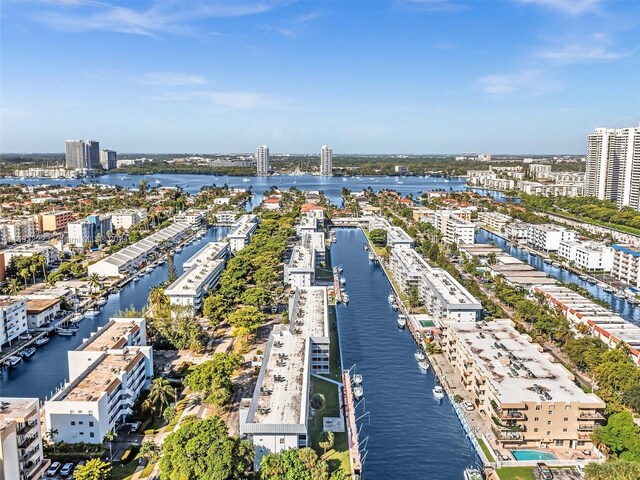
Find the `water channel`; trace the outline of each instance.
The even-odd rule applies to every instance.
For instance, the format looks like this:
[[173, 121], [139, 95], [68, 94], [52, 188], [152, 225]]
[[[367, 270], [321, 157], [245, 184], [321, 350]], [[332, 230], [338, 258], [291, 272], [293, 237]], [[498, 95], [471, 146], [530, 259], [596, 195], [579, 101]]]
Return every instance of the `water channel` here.
[[579, 278], [579, 276], [567, 270], [544, 263], [542, 258], [538, 256], [532, 256], [523, 249], [512, 245], [501, 237], [483, 229], [476, 232], [476, 242], [486, 244], [491, 242], [509, 254], [527, 263], [550, 276], [566, 283], [573, 283], [585, 288], [595, 297], [603, 300], [607, 302], [612, 310], [626, 320], [636, 324], [640, 325], [640, 308], [625, 299], [616, 297], [611, 293], [606, 292], [600, 287]]
[[[79, 323], [80, 330], [75, 336], [67, 337], [53, 335], [49, 343], [39, 349], [34, 357], [21, 363], [16, 369], [0, 371], [0, 397], [36, 397], [43, 399], [50, 396], [68, 377], [68, 364], [67, 351], [77, 348], [81, 343], [119, 311], [123, 311], [130, 307], [140, 310], [147, 302], [149, 290], [167, 279], [168, 265], [164, 264], [156, 268], [137, 282], [128, 283], [119, 293], [110, 295], [107, 304], [102, 307], [98, 315], [86, 318]], [[228, 228], [209, 228], [205, 236], [184, 247], [182, 251], [174, 255], [174, 263], [179, 276], [182, 272], [182, 265], [206, 243], [217, 240], [228, 233]]]
[[347, 283], [345, 287], [350, 299], [348, 306], [338, 305], [337, 313], [344, 368], [348, 368], [355, 364], [357, 373], [363, 374], [364, 400], [356, 412], [360, 415], [370, 412], [357, 423], [362, 425], [361, 441], [369, 436], [363, 476], [373, 479], [420, 479], [457, 480], [462, 478], [464, 468], [475, 462], [475, 454], [447, 398], [439, 402], [433, 399], [432, 390], [435, 381], [434, 372], [422, 373], [413, 357], [417, 347], [408, 330], [398, 330], [396, 323], [397, 313], [390, 308], [387, 298], [392, 289], [382, 269], [369, 261], [363, 247], [366, 238], [359, 229], [337, 229], [336, 233], [337, 241], [331, 248], [332, 265], [342, 265]]

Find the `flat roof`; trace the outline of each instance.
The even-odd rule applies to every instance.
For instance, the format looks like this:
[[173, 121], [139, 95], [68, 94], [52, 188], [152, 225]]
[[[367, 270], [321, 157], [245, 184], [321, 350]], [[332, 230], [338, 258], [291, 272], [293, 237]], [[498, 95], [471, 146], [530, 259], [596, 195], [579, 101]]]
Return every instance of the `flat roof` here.
[[46, 298], [40, 299], [29, 298], [27, 301], [27, 314], [38, 314], [49, 309], [59, 303], [60, 303], [60, 299], [52, 299]]
[[143, 319], [139, 318], [112, 318], [105, 326], [96, 332], [88, 339], [83, 342], [80, 346], [76, 348], [76, 351], [103, 351], [113, 349], [120, 349], [128, 344], [127, 334], [133, 335], [139, 331]]
[[294, 333], [303, 337], [313, 337], [329, 337], [327, 302], [327, 291], [326, 287], [308, 287], [296, 289], [294, 296], [294, 302], [290, 327]]
[[184, 270], [190, 268], [197, 263], [214, 260], [220, 257], [228, 248], [228, 242], [223, 241], [208, 242], [204, 247], [197, 251], [194, 255], [184, 262], [183, 266]]
[[[541, 346], [531, 342], [529, 337], [521, 334], [513, 327], [511, 321], [491, 321], [480, 326], [473, 322], [445, 322], [447, 328], [452, 330], [458, 338], [458, 347], [466, 350], [467, 354], [482, 371], [488, 382], [492, 385], [498, 399], [503, 403], [538, 402], [578, 402], [588, 404], [598, 404], [604, 407], [604, 402], [594, 394], [587, 394], [574, 383], [572, 376], [568, 371], [558, 364], [553, 363], [548, 355], [543, 354]], [[543, 396], [542, 392], [546, 392], [551, 398]]]
[[313, 270], [315, 268], [314, 261], [313, 250], [304, 247], [300, 245], [296, 245], [293, 249], [291, 257], [289, 264], [289, 269], [309, 269]]
[[39, 400], [36, 398], [26, 398], [0, 397], [0, 431], [2, 429], [13, 421], [21, 423], [35, 414], [39, 414]]
[[167, 288], [165, 290], [165, 294], [169, 296], [173, 295], [188, 294], [196, 294], [200, 288], [210, 280], [212, 274], [224, 268], [225, 259], [216, 259], [197, 263], [186, 271]]
[[229, 238], [240, 238], [245, 237], [253, 231], [257, 226], [257, 218], [255, 215], [245, 214], [238, 218], [232, 227], [232, 231], [226, 236]]
[[430, 284], [448, 305], [469, 305], [479, 309], [481, 308], [480, 302], [474, 297], [458, 282], [445, 270], [438, 268], [432, 268], [424, 273]]

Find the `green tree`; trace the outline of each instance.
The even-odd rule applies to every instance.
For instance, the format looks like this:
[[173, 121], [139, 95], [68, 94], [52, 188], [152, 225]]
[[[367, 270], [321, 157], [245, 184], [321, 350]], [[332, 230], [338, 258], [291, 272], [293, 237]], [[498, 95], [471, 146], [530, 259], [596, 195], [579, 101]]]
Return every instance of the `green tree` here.
[[148, 397], [153, 405], [159, 407], [160, 412], [161, 411], [170, 404], [171, 401], [175, 399], [175, 391], [169, 380], [161, 377], [157, 377], [152, 380]]
[[103, 441], [108, 444], [109, 450], [109, 459], [111, 462], [113, 458], [112, 445], [113, 441], [117, 438], [116, 433], [111, 429], [109, 429], [106, 433], [104, 437]]
[[227, 320], [232, 327], [231, 335], [235, 337], [245, 337], [254, 332], [263, 324], [265, 323], [265, 315], [255, 307], [251, 306], [244, 306], [228, 315]]
[[608, 461], [602, 464], [594, 463], [588, 464], [585, 469], [585, 480], [636, 480], [640, 479], [640, 463], [621, 460], [616, 461]]
[[5, 289], [8, 294], [16, 296], [21, 290], [22, 289], [19, 283], [16, 278], [10, 278], [8, 282], [6, 289]]
[[136, 457], [138, 459], [146, 458], [149, 462], [153, 462], [157, 461], [160, 455], [160, 448], [155, 442], [151, 441], [146, 441], [141, 444], [140, 449]]
[[248, 289], [242, 294], [241, 298], [243, 305], [253, 306], [260, 309], [267, 305], [271, 302], [271, 292], [264, 288], [258, 287]]
[[386, 230], [382, 229], [374, 229], [369, 232], [369, 238], [374, 245], [381, 247], [385, 247], [387, 243], [387, 234]]
[[231, 310], [232, 303], [221, 294], [213, 294], [205, 298], [203, 306], [203, 315], [209, 320], [210, 324], [216, 326], [223, 322], [227, 315]]
[[259, 474], [261, 480], [329, 480], [327, 463], [321, 460], [315, 451], [310, 448], [303, 448], [301, 449], [290, 449], [284, 450], [278, 453], [269, 453], [262, 458]]
[[104, 462], [98, 458], [94, 458], [87, 461], [85, 465], [77, 467], [74, 472], [74, 480], [110, 480], [112, 467], [108, 462]]
[[334, 434], [332, 431], [323, 431], [322, 434], [320, 441], [319, 440], [318, 445], [322, 448], [325, 455], [327, 450], [333, 448], [335, 439]]
[[87, 278], [90, 289], [93, 291], [99, 292], [102, 287], [102, 283], [98, 274], [94, 272], [94, 273], [89, 274]]
[[185, 377], [184, 382], [191, 390], [204, 393], [205, 402], [221, 407], [225, 405], [230, 401], [233, 390], [233, 385], [231, 380], [231, 376], [240, 366], [242, 362], [242, 356], [237, 354], [215, 353], [211, 360], [204, 362], [196, 367]]
[[253, 447], [250, 442], [229, 436], [225, 422], [219, 416], [212, 416], [202, 421], [193, 417], [185, 418], [182, 422], [180, 428], [167, 437], [163, 446], [163, 454], [160, 461], [160, 471], [163, 479], [174, 480], [192, 479], [207, 480], [232, 480], [248, 478], [253, 462]]
[[637, 462], [640, 462], [640, 427], [634, 423], [632, 413], [627, 411], [611, 415], [608, 420], [606, 426], [596, 428], [593, 434], [593, 439], [596, 444], [603, 446], [608, 453], [615, 458]]
[[167, 406], [162, 413], [162, 416], [164, 420], [168, 423], [172, 422], [175, 418], [177, 414], [177, 412], [176, 408], [172, 406]]

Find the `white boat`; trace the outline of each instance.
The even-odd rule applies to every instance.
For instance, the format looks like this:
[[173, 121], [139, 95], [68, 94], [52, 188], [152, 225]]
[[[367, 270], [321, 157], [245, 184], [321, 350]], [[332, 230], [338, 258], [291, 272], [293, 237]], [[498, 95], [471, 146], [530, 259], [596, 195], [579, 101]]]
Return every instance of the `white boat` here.
[[99, 314], [101, 312], [98, 310], [99, 309], [94, 308], [87, 310], [85, 313], [85, 315], [90, 316], [95, 316]]
[[464, 480], [483, 480], [483, 476], [481, 471], [478, 469], [471, 467], [469, 467], [464, 470]]
[[158, 179], [156, 179], [154, 183], [156, 184], [160, 184], [162, 182]]
[[145, 268], [144, 272], [147, 273], [147, 274], [152, 272], [153, 270], [154, 269], [150, 266]]
[[39, 338], [34, 341], [34, 346], [35, 344], [37, 348], [38, 347], [46, 345], [49, 341], [50, 340], [49, 337], [45, 336]]
[[97, 305], [102, 306], [106, 304], [107, 303], [107, 299], [103, 297], [104, 298], [100, 298], [97, 302]]
[[586, 275], [580, 275], [579, 278], [584, 281], [588, 280], [588, 276]]
[[140, 275], [135, 275], [132, 280], [134, 281], [132, 282], [138, 282], [140, 279], [141, 278]]
[[349, 302], [349, 298], [347, 294], [343, 294], [342, 297], [343, 303], [348, 304]]
[[362, 384], [363, 378], [362, 374], [354, 374], [353, 380], [355, 385], [359, 385]]
[[549, 259], [546, 258], [542, 261], [546, 264], [550, 264], [553, 262]]
[[388, 297], [388, 303], [391, 304], [395, 303], [395, 296], [392, 294], [391, 293]]
[[406, 324], [406, 317], [405, 319], [404, 315], [399, 315], [397, 319], [397, 322], [398, 328], [403, 329], [405, 328]]
[[395, 302], [391, 304], [391, 308], [395, 311], [396, 311], [400, 308], [399, 307]]
[[6, 359], [6, 363], [10, 368], [14, 368], [16, 367], [22, 362], [22, 358], [18, 356], [9, 356], [7, 360]]
[[357, 400], [361, 399], [364, 393], [362, 386], [358, 385], [359, 386], [354, 387], [353, 392], [355, 399]]
[[369, 261], [373, 261], [375, 258], [375, 256], [373, 252], [369, 252], [368, 255], [368, 259]]
[[616, 291], [615, 293], [614, 291], [614, 296], [618, 298], [625, 298], [625, 295], [623, 293]]
[[19, 356], [23, 358], [24, 359], [28, 359], [34, 356], [36, 352], [36, 348], [34, 347], [27, 347], [19, 352]]
[[346, 284], [346, 280], [344, 277], [340, 279], [340, 283], [341, 285], [345, 285]]
[[419, 361], [418, 364], [419, 368], [424, 372], [427, 372], [429, 368], [429, 365], [426, 360]]
[[425, 355], [422, 351], [419, 350], [414, 353], [414, 357], [418, 362], [426, 360], [426, 356]]
[[445, 393], [443, 387], [440, 385], [435, 385], [432, 391], [434, 398], [438, 399], [442, 399], [444, 397]]
[[167, 262], [163, 259], [161, 259], [158, 261], [158, 265], [162, 265], [166, 263]]
[[337, 268], [338, 273], [342, 274], [341, 273], [343, 272], [343, 268], [340, 264]]
[[348, 181], [346, 177], [343, 177], [343, 182], [347, 182]]
[[63, 328], [56, 328], [56, 332], [58, 335], [65, 336], [70, 336], [75, 335], [76, 332], [74, 330]]
[[182, 252], [182, 247], [177, 247], [179, 248], [176, 248], [175, 252], [178, 253]]
[[243, 182], [248, 182], [252, 181], [250, 179], [245, 177], [245, 178], [242, 179]]

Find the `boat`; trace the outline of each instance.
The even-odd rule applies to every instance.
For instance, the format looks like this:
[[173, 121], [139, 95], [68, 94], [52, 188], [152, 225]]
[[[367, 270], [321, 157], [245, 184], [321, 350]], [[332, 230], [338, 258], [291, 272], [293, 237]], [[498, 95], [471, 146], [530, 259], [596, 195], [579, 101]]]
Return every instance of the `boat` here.
[[530, 251], [528, 252], [531, 257], [538, 257], [538, 254], [537, 253], [533, 251]]
[[561, 268], [561, 264], [557, 263], [558, 262], [554, 262], [553, 261], [552, 266], [557, 268]]
[[622, 293], [618, 291], [616, 291], [615, 293], [614, 291], [614, 296], [618, 298], [625, 298], [625, 295]]
[[469, 467], [464, 470], [464, 480], [483, 480], [483, 476], [481, 471], [478, 469], [473, 467]]
[[158, 261], [158, 265], [162, 265], [166, 263], [167, 262], [163, 259], [161, 259]]
[[340, 284], [343, 285], [345, 285], [346, 284], [346, 280], [343, 276], [340, 280]]
[[344, 304], [348, 304], [349, 302], [349, 298], [347, 294], [343, 294], [342, 296], [342, 300]]
[[97, 302], [97, 305], [102, 306], [106, 304], [107, 303], [107, 299], [103, 297], [104, 298], [100, 298]]
[[362, 384], [363, 377], [362, 374], [354, 374], [353, 380], [355, 385], [359, 385]]
[[152, 272], [153, 270], [154, 269], [150, 266], [149, 266], [145, 268], [144, 272], [147, 273], [147, 274]]
[[418, 361], [418, 365], [421, 370], [421, 371], [426, 372], [428, 371], [429, 367], [429, 365], [426, 360]]
[[182, 247], [179, 247], [175, 249], [175, 252], [178, 253], [182, 252], [183, 248], [182, 250]]
[[132, 282], [138, 282], [140, 280], [141, 276], [139, 275], [135, 275], [132, 280], [134, 281]]
[[9, 356], [6, 361], [5, 363], [7, 364], [9, 368], [14, 368], [18, 366], [22, 361], [22, 358], [19, 356]]
[[390, 305], [394, 303], [395, 303], [395, 296], [392, 294], [391, 293], [388, 297], [388, 302]]
[[343, 182], [347, 182], [348, 181], [346, 177], [343, 177]]
[[36, 348], [34, 347], [27, 347], [19, 352], [19, 356], [23, 358], [24, 359], [28, 359], [34, 356], [36, 352]]
[[426, 360], [426, 358], [425, 353], [419, 350], [414, 353], [414, 357], [418, 362]]
[[438, 399], [442, 399], [444, 397], [445, 393], [443, 387], [440, 385], [435, 385], [432, 391], [434, 398]]
[[399, 315], [397, 318], [397, 322], [398, 328], [403, 329], [405, 328], [406, 324], [406, 319], [404, 315]]
[[65, 336], [71, 336], [75, 335], [76, 332], [70, 329], [64, 328], [56, 328], [56, 332], [58, 335]]
[[552, 261], [550, 259], [546, 258], [542, 261], [546, 264], [552, 264]]
[[613, 293], [613, 290], [609, 287], [607, 286], [603, 288], [604, 292], [609, 293]]
[[343, 272], [343, 268], [341, 265], [337, 267], [337, 269], [338, 273], [342, 273]]
[[245, 178], [242, 179], [243, 182], [248, 182], [252, 181], [250, 179], [245, 177]]
[[334, 236], [331, 241], [332, 243], [336, 243], [337, 242], [337, 238]]
[[364, 250], [366, 251], [369, 251], [369, 248], [367, 244], [365, 242], [364, 246]]
[[596, 284], [597, 282], [596, 278], [590, 277], [587, 279], [588, 283], [592, 284]]
[[90, 316], [95, 316], [99, 314], [100, 312], [99, 310], [95, 308], [91, 308], [85, 312], [85, 315]]
[[399, 307], [395, 302], [391, 304], [391, 306], [392, 310], [396, 311], [400, 308]]
[[77, 323], [73, 323], [66, 325], [64, 328], [71, 331], [76, 332], [78, 332], [80, 328]]
[[375, 256], [373, 252], [369, 252], [368, 255], [368, 259], [369, 261], [373, 261], [375, 258]]
[[49, 341], [50, 340], [49, 337], [45, 336], [41, 336], [43, 337], [38, 338], [34, 341], [34, 345], [37, 347], [40, 347], [46, 345]]
[[360, 400], [363, 396], [364, 392], [362, 386], [359, 385], [354, 387], [353, 392], [354, 396], [356, 400]]
[[156, 184], [160, 184], [161, 182], [161, 180], [157, 179], [156, 179], [154, 183]]

